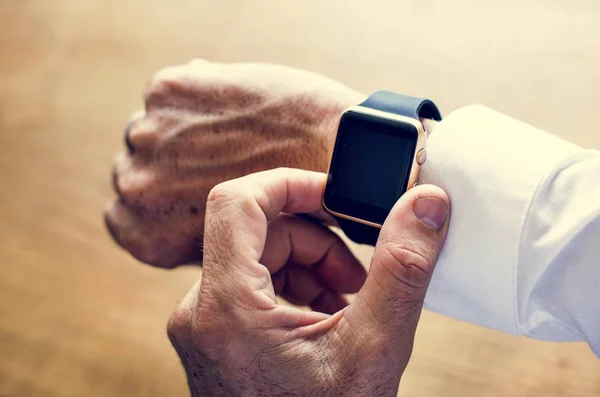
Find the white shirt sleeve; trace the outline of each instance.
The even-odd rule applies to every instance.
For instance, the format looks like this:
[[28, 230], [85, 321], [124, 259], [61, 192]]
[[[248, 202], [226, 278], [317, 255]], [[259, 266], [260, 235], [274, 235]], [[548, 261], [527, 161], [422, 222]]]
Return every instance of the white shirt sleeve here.
[[447, 241], [439, 259], [425, 303], [429, 309], [460, 319], [492, 328], [540, 339], [559, 341], [586, 341], [595, 353], [600, 357], [600, 152], [585, 149], [479, 105], [474, 105], [454, 112], [438, 125], [428, 142], [428, 159], [421, 173], [421, 182], [435, 184], [447, 190], [451, 200], [452, 211]]

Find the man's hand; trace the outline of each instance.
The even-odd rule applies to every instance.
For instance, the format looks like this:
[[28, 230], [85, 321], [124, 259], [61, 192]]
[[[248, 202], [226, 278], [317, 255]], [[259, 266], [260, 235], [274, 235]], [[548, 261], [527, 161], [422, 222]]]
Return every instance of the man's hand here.
[[145, 96], [145, 113], [134, 116], [126, 129], [126, 151], [119, 155], [114, 166], [113, 179], [118, 198], [105, 210], [106, 225], [116, 241], [138, 259], [156, 266], [172, 267], [183, 263], [202, 260], [202, 246], [206, 197], [211, 189], [220, 182], [258, 171], [284, 166], [325, 172], [327, 165], [328, 155], [341, 113], [347, 107], [364, 99], [362, 95], [334, 81], [312, 73], [280, 66], [260, 64], [221, 64], [198, 60], [185, 65], [167, 68], [157, 73], [151, 80]]
[[[172, 316], [168, 328], [169, 336], [185, 367], [193, 396], [257, 396], [274, 395], [297, 396], [396, 396], [400, 379], [411, 354], [415, 332], [427, 288], [448, 228], [449, 199], [438, 187], [423, 185], [410, 190], [398, 201], [384, 224], [372, 259], [368, 276], [340, 239], [326, 228], [290, 214], [319, 211], [326, 176], [322, 173], [277, 168], [220, 184], [211, 191], [207, 203], [203, 277], [181, 302]], [[277, 304], [276, 294], [282, 294], [292, 302], [311, 306], [315, 312]], [[347, 306], [341, 294], [358, 292], [356, 298]]]

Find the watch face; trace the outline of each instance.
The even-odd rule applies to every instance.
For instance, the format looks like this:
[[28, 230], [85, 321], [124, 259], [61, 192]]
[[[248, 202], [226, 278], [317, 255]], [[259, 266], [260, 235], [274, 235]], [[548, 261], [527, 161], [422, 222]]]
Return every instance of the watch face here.
[[323, 200], [325, 206], [329, 211], [381, 225], [398, 199], [406, 191], [418, 138], [418, 130], [413, 124], [387, 119], [354, 111], [347, 111], [341, 118]]

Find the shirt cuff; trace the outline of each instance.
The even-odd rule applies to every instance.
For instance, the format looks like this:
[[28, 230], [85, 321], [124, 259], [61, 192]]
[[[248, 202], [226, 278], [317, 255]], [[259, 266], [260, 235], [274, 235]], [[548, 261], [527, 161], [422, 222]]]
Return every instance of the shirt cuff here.
[[[421, 169], [420, 182], [438, 185], [447, 192], [451, 200], [452, 211], [447, 240], [440, 256], [425, 302], [427, 308], [462, 320], [516, 334], [522, 333], [517, 314], [516, 265], [523, 226], [532, 199], [542, 180], [565, 159], [583, 149], [575, 145], [480, 105], [474, 105], [454, 111], [439, 124], [429, 138], [427, 163]], [[536, 270], [534, 265], [530, 271], [535, 274]]]

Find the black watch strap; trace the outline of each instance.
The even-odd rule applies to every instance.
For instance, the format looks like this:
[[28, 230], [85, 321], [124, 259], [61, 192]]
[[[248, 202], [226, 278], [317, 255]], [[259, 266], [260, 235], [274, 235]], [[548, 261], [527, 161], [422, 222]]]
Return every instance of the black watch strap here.
[[[438, 121], [442, 119], [441, 115], [437, 107], [431, 100], [406, 96], [387, 91], [378, 91], [367, 98], [360, 106], [408, 117], [415, 119], [424, 118], [432, 119]], [[356, 243], [363, 244], [375, 245], [379, 236], [380, 229], [338, 217], [335, 217], [341, 228], [348, 237]]]
[[438, 121], [442, 119], [441, 115], [437, 107], [431, 100], [407, 96], [402, 95], [387, 91], [377, 91], [366, 99], [360, 106], [408, 117], [415, 119], [424, 118], [432, 119]]

